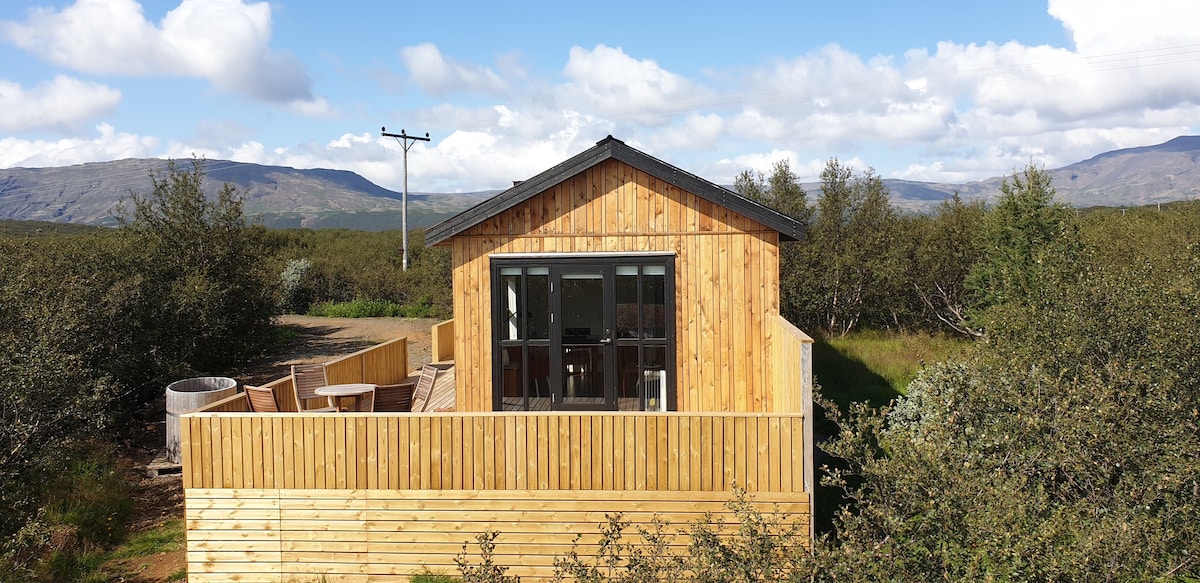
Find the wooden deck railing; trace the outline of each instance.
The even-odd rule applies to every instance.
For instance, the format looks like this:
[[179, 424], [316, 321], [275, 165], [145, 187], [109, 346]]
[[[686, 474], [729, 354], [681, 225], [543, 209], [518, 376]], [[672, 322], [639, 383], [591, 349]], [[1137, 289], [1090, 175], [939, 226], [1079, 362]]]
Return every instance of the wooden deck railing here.
[[439, 323], [432, 326], [431, 332], [432, 358], [432, 362], [442, 362], [454, 360], [454, 320], [450, 319]]
[[[400, 337], [324, 363], [329, 383], [357, 383], [392, 384], [400, 382], [409, 375], [409, 362], [407, 338]], [[261, 386], [273, 389], [276, 402], [283, 411], [295, 411], [291, 374]], [[201, 407], [197, 412], [249, 412], [250, 408], [243, 393]], [[325, 398], [313, 399], [310, 406], [319, 407], [325, 405]]]
[[447, 490], [651, 490], [728, 491], [733, 483], [754, 492], [804, 492], [804, 416], [790, 413], [751, 414], [613, 413], [551, 414], [513, 413], [405, 414], [271, 414], [197, 413], [183, 416], [184, 488], [418, 489]]

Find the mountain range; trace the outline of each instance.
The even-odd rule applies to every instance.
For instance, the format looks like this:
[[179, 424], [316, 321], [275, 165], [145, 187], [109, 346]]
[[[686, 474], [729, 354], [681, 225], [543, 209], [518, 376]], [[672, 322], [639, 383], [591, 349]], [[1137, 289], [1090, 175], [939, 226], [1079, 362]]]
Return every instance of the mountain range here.
[[[356, 173], [341, 170], [301, 169], [218, 160], [204, 160], [205, 189], [211, 196], [225, 183], [233, 184], [243, 192], [245, 213], [260, 217], [267, 227], [347, 228], [365, 230], [397, 229], [401, 224], [402, 195], [374, 184]], [[152, 190], [151, 173], [165, 173], [167, 161], [159, 159], [129, 159], [61, 167], [0, 169], [0, 220], [36, 220], [101, 225], [116, 225], [118, 204], [132, 192], [143, 196]], [[1065, 167], [1049, 170], [1059, 200], [1076, 207], [1107, 206], [1136, 206], [1200, 197], [1200, 136], [1182, 136], [1157, 145], [1111, 151]], [[904, 210], [925, 212], [956, 192], [964, 199], [993, 199], [999, 194], [1002, 177], [959, 184], [949, 184], [885, 179], [893, 204]], [[431, 226], [499, 192], [495, 190], [466, 193], [409, 193], [408, 222], [411, 229]], [[803, 184], [808, 192], [819, 191], [819, 183]]]

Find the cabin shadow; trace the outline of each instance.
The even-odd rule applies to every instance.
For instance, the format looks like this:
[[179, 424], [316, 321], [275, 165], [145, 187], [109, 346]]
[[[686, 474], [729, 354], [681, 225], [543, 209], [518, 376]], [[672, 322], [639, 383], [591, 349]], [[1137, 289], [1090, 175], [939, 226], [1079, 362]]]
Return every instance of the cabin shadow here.
[[[901, 394], [892, 387], [886, 378], [874, 372], [861, 360], [845, 354], [827, 342], [824, 338], [816, 337], [813, 349], [813, 371], [816, 383], [821, 386], [822, 394], [837, 404], [844, 413], [853, 402], [866, 402], [874, 408], [885, 406]], [[822, 429], [818, 424], [818, 432]]]
[[[843, 414], [847, 412], [851, 404], [857, 402], [866, 402], [873, 408], [879, 408], [887, 405], [900, 395], [885, 378], [872, 371], [863, 361], [843, 353], [820, 337], [815, 337], [813, 352], [814, 379], [822, 395], [835, 404]], [[829, 469], [850, 469], [844, 460], [829, 455], [822, 450], [821, 444], [839, 431], [837, 426], [830, 420], [823, 407], [814, 403], [815, 459], [817, 478], [814, 494], [814, 514], [815, 532], [836, 537], [835, 517], [840, 508], [849, 503], [840, 488], [832, 488], [821, 484]], [[851, 486], [857, 485], [855, 476], [847, 476]]]

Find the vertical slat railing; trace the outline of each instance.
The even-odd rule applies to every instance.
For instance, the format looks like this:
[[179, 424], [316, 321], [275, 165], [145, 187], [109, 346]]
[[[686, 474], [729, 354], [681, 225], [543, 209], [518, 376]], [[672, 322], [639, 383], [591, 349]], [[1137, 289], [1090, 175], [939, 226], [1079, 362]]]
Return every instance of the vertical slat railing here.
[[442, 490], [512, 489], [531, 490], [647, 490], [730, 491], [735, 485], [752, 492], [807, 492], [805, 417], [798, 413], [555, 413], [443, 413], [439, 414], [305, 413], [188, 413], [181, 433], [188, 450], [208, 453], [185, 459], [185, 488], [204, 488], [429, 489]]

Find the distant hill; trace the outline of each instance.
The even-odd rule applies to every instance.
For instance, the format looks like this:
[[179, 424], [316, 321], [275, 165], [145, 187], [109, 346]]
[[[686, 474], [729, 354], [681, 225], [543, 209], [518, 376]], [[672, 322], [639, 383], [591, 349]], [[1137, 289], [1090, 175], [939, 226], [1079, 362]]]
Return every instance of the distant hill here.
[[[354, 172], [323, 169], [298, 169], [219, 160], [206, 160], [206, 191], [212, 194], [226, 181], [246, 192], [245, 210], [271, 227], [346, 228], [364, 230], [399, 229], [401, 222], [401, 194], [378, 186]], [[48, 221], [96, 225], [115, 225], [115, 206], [131, 191], [142, 195], [151, 191], [150, 173], [165, 171], [166, 161], [158, 159], [129, 159], [52, 168], [19, 168], [0, 170], [0, 219]], [[1136, 206], [1200, 197], [1200, 136], [1182, 136], [1161, 144], [1113, 151], [1050, 172], [1060, 200], [1075, 206]], [[903, 210], [927, 211], [957, 191], [964, 199], [984, 198], [992, 201], [998, 195], [1002, 177], [959, 184], [947, 184], [885, 179], [895, 205]], [[424, 228], [445, 219], [500, 191], [466, 193], [409, 193], [409, 228]], [[803, 184], [810, 193], [819, 192], [819, 184]]]
[[[247, 214], [260, 217], [268, 227], [347, 228], [365, 230], [399, 229], [401, 224], [402, 194], [379, 186], [353, 172], [323, 169], [299, 169], [208, 159], [205, 163], [205, 191], [212, 197], [226, 181], [245, 192], [244, 208]], [[128, 159], [116, 161], [47, 168], [20, 168], [0, 170], [0, 219], [38, 220], [99, 225], [116, 225], [117, 204], [131, 192], [144, 195], [152, 191], [151, 172], [165, 172], [168, 162], [158, 159]], [[427, 227], [466, 209], [497, 191], [472, 193], [440, 194], [409, 192], [408, 215], [409, 228]], [[190, 164], [191, 160], [179, 160], [178, 165]]]
[[[1180, 136], [1162, 144], [1111, 151], [1061, 168], [1049, 170], [1059, 200], [1077, 207], [1108, 206], [1139, 206], [1200, 197], [1200, 136]], [[921, 210], [930, 208], [957, 191], [963, 199], [984, 198], [992, 201], [999, 195], [1002, 176], [985, 180], [958, 184], [929, 183], [889, 179], [884, 180], [891, 193], [893, 203], [902, 208]], [[806, 189], [819, 190], [819, 184], [806, 185]]]

